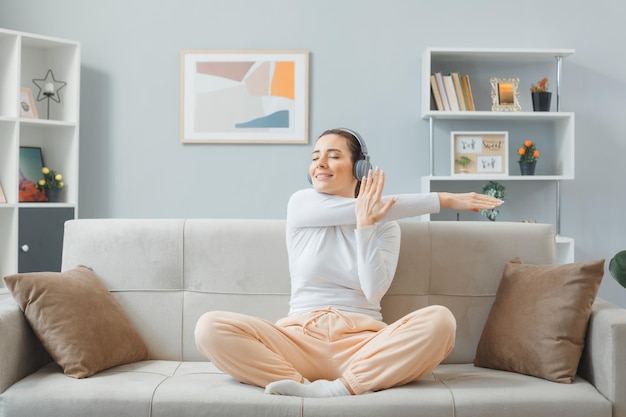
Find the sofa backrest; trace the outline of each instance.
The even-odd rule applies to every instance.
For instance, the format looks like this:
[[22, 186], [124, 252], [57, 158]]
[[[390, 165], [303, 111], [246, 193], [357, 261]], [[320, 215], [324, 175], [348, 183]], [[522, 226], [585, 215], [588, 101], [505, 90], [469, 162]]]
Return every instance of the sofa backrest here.
[[[167, 360], [206, 360], [196, 349], [193, 333], [195, 323], [201, 314], [210, 310], [237, 311], [274, 321], [287, 314], [290, 288], [284, 220], [180, 219], [79, 219], [66, 222], [65, 229], [62, 269], [67, 270], [80, 264], [92, 267], [125, 310], [148, 346], [152, 358]], [[552, 226], [542, 224], [469, 222], [401, 222], [402, 246], [396, 277], [382, 304], [384, 321], [391, 322], [416, 309], [433, 304], [441, 304], [451, 309], [457, 320], [457, 342], [454, 350], [445, 362], [454, 363], [471, 362], [506, 262], [517, 256], [527, 263], [544, 264], [556, 262], [556, 250]]]

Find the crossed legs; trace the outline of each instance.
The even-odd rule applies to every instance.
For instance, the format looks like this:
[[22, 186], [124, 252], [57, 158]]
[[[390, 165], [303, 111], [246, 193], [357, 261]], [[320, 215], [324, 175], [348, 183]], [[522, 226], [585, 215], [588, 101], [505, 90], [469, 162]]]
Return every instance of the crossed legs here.
[[[317, 313], [314, 320], [308, 315], [287, 318], [275, 324], [265, 320], [235, 313], [214, 311], [204, 314], [198, 321], [195, 332], [198, 349], [219, 368], [240, 382], [265, 387], [277, 381], [293, 381], [297, 384], [283, 383], [272, 386], [287, 386], [289, 392], [270, 392], [290, 395], [317, 396], [335, 395], [359, 394], [405, 384], [421, 377], [434, 369], [453, 349], [456, 323], [448, 308], [438, 306], [430, 306], [411, 313], [388, 326], [365, 315], [342, 313], [330, 308], [325, 315]], [[314, 393], [304, 392], [302, 384], [308, 380], [326, 380], [334, 386], [325, 386]], [[317, 383], [305, 385], [312, 389], [324, 385]], [[338, 385], [337, 380], [345, 387], [345, 391]]]

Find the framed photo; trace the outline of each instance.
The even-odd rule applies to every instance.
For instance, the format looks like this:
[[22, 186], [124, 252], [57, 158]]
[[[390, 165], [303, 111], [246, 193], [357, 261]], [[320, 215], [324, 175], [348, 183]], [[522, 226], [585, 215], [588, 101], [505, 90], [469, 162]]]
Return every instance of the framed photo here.
[[32, 93], [31, 89], [27, 88], [21, 88], [20, 93], [20, 117], [27, 118], [38, 118], [37, 110], [35, 104]]
[[43, 166], [43, 162], [42, 151], [40, 147], [20, 147], [19, 154], [19, 202], [31, 202], [46, 201], [45, 191], [39, 191], [36, 186], [38, 181], [43, 178], [42, 170]]
[[492, 90], [491, 89], [492, 105], [492, 111], [508, 111], [512, 112], [521, 110], [521, 107], [519, 103], [519, 78], [492, 78], [490, 79]]
[[2, 185], [0, 183], [0, 203], [5, 203], [7, 202], [6, 197], [3, 191]]
[[262, 143], [303, 144], [308, 143], [308, 51], [206, 51], [189, 50], [181, 52], [181, 134], [181, 143]]
[[503, 131], [497, 132], [463, 132], [453, 131], [451, 133], [452, 159], [451, 163], [452, 169], [452, 175], [479, 174], [480, 175], [485, 174], [495, 176], [508, 176], [508, 132]]

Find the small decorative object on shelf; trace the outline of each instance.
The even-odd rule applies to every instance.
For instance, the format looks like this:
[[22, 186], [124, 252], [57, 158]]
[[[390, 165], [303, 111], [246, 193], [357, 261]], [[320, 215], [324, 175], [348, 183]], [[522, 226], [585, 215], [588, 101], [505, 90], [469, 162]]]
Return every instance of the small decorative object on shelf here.
[[617, 253], [610, 261], [609, 266], [609, 270], [611, 274], [617, 282], [621, 285], [626, 288], [626, 249]]
[[21, 88], [20, 97], [20, 117], [29, 118], [38, 118], [37, 109], [33, 98], [31, 88]]
[[507, 78], [505, 79], [493, 77], [490, 80], [491, 85], [492, 111], [505, 111], [512, 112], [521, 111], [521, 106], [519, 102], [519, 78]]
[[536, 84], [532, 84], [530, 89], [532, 98], [533, 106], [533, 111], [550, 111], [551, 95], [552, 93], [548, 91], [548, 78], [544, 77], [540, 82]]
[[66, 86], [66, 82], [62, 81], [57, 81], [54, 77], [54, 75], [51, 69], [49, 69], [44, 79], [32, 79], [33, 83], [39, 88], [39, 92], [37, 97], [37, 101], [41, 101], [47, 99], [47, 119], [51, 118], [50, 117], [50, 99], [58, 103], [62, 102], [59, 94], [59, 90]]
[[500, 132], [496, 131], [483, 132], [469, 131], [462, 132], [458, 131], [451, 131], [451, 144], [452, 148], [451, 157], [451, 176], [462, 174], [491, 175], [509, 175], [508, 158], [508, 132], [504, 131]]
[[[482, 193], [497, 198], [504, 201], [506, 196], [505, 187], [501, 184], [494, 181], [490, 181], [483, 186]], [[497, 216], [499, 213], [499, 209], [495, 209], [487, 210], [481, 210], [480, 213], [485, 216], [491, 221], [495, 221]]]
[[466, 174], [468, 171], [467, 166], [471, 163], [471, 159], [468, 157], [464, 155], [463, 155], [454, 161], [461, 166], [460, 173], [462, 173]]
[[45, 191], [46, 197], [48, 202], [59, 202], [59, 195], [64, 186], [63, 178], [62, 174], [56, 172], [44, 166], [42, 169], [43, 178], [38, 181], [37, 185], [37, 189], [41, 191]]
[[539, 156], [539, 152], [536, 148], [535, 144], [530, 140], [526, 140], [523, 145], [523, 146], [518, 149], [518, 153], [520, 156], [519, 164], [521, 173], [521, 175], [534, 175], [536, 163]]

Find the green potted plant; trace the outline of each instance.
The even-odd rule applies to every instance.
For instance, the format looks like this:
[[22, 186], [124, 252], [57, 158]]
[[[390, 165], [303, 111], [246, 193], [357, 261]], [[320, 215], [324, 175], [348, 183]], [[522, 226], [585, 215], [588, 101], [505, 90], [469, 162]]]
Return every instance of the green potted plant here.
[[[483, 194], [491, 196], [499, 199], [504, 201], [506, 195], [505, 188], [503, 185], [495, 181], [490, 181], [483, 186], [482, 190]], [[495, 209], [487, 210], [480, 210], [480, 213], [485, 216], [491, 221], [495, 221], [497, 216], [499, 213], [499, 209]]]
[[461, 166], [460, 173], [467, 173], [468, 171], [467, 167], [468, 167], [471, 162], [470, 158], [464, 155], [457, 158], [454, 162]]
[[43, 178], [38, 181], [37, 185], [37, 189], [45, 192], [46, 196], [48, 202], [55, 202], [59, 201], [59, 196], [60, 192], [64, 187], [63, 176], [59, 173], [44, 166], [42, 169]]
[[551, 96], [551, 92], [548, 91], [549, 86], [548, 83], [548, 78], [544, 77], [541, 81], [536, 84], [531, 84], [531, 88], [530, 88], [534, 111], [550, 111]]
[[521, 175], [534, 175], [537, 160], [540, 154], [535, 145], [533, 141], [527, 139], [522, 146], [518, 149], [518, 153], [520, 156], [519, 163]]
[[610, 261], [609, 266], [609, 271], [615, 280], [621, 285], [626, 288], [626, 250], [622, 250], [615, 255]]

